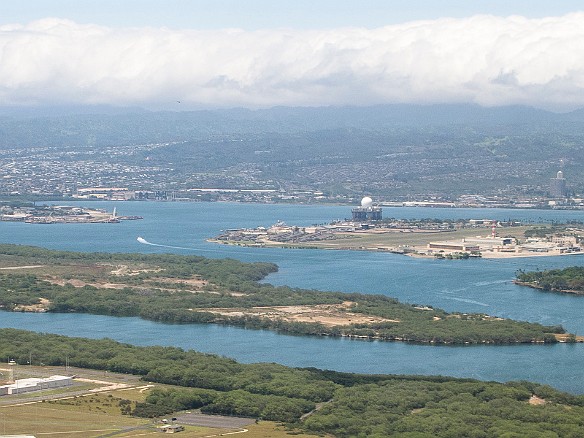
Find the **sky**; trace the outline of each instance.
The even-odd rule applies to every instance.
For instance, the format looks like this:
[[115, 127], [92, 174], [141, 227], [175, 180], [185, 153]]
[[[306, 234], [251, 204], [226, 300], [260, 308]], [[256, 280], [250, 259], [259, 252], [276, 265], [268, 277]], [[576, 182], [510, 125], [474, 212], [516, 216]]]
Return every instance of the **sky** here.
[[0, 106], [106, 105], [178, 110], [231, 107], [362, 105], [402, 103], [426, 104], [445, 103], [472, 103], [486, 106], [527, 105], [559, 112], [584, 107], [584, 5], [583, 1], [499, 0], [155, 0], [0, 0]]

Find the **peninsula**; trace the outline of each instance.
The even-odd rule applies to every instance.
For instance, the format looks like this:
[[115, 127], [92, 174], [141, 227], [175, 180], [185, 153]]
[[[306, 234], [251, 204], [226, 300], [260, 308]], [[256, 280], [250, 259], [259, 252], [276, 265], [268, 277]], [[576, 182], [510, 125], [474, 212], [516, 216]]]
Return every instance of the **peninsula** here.
[[584, 267], [578, 266], [562, 269], [558, 269], [542, 271], [525, 272], [521, 271], [517, 273], [516, 284], [527, 286], [545, 291], [565, 293], [579, 295], [584, 295]]
[[252, 229], [235, 229], [226, 231], [209, 241], [219, 243], [245, 246], [376, 251], [384, 251], [417, 257], [446, 258], [466, 258], [473, 257], [496, 258], [568, 255], [584, 253], [583, 244], [584, 228], [583, 224], [544, 225], [523, 224], [516, 221], [505, 222], [487, 219], [455, 220], [420, 219], [421, 220], [387, 219], [380, 221], [363, 222], [349, 221], [336, 221], [328, 224], [300, 227], [279, 222], [269, 227], [259, 227]]
[[217, 323], [306, 335], [331, 336], [438, 344], [500, 344], [574, 342], [583, 340], [566, 333], [562, 327], [515, 321], [484, 314], [450, 313], [427, 306], [405, 304], [387, 296], [352, 293], [324, 292], [277, 286], [258, 282], [278, 267], [270, 263], [245, 263], [230, 259], [220, 260], [184, 255], [78, 253], [7, 244], [0, 246], [0, 309], [9, 311], [90, 313], [117, 316], [134, 316], [167, 323]]
[[142, 216], [119, 216], [115, 208], [112, 212], [108, 212], [102, 209], [89, 208], [76, 206], [49, 205], [35, 206], [37, 205], [27, 205], [15, 207], [6, 205], [0, 206], [0, 221], [13, 222], [23, 222], [33, 224], [81, 223], [118, 223], [124, 220], [133, 220], [142, 219]]
[[90, 437], [155, 435], [159, 432], [179, 432], [186, 437], [241, 435], [273, 438], [323, 436], [345, 438], [360, 436], [430, 436], [434, 437], [471, 436], [583, 436], [584, 396], [565, 393], [545, 385], [523, 381], [503, 383], [440, 376], [374, 375], [346, 373], [309, 368], [293, 368], [271, 363], [242, 364], [228, 358], [172, 347], [140, 347], [107, 339], [83, 339], [11, 329], [0, 329], [0, 358], [10, 357], [8, 375], [17, 381], [5, 382], [6, 375], [0, 377], [0, 388], [23, 388], [17, 383], [60, 372], [70, 385], [62, 387], [0, 396], [0, 405], [4, 422], [4, 433], [64, 434]]

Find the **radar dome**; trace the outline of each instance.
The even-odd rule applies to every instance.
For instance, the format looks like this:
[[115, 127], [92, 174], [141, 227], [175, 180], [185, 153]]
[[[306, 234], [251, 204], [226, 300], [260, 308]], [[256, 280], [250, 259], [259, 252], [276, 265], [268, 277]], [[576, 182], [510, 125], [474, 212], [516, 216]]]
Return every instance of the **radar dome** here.
[[361, 201], [361, 206], [364, 208], [368, 208], [372, 206], [373, 202], [373, 200], [369, 197], [364, 197]]

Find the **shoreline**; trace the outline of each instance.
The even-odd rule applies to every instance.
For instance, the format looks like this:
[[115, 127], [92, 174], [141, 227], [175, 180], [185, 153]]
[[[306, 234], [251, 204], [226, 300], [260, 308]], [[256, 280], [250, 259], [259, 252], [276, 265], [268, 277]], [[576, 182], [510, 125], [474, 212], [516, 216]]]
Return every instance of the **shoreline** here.
[[[471, 347], [481, 345], [502, 346], [525, 345], [552, 345], [555, 343], [542, 340], [521, 341], [507, 342], [499, 342], [491, 340], [484, 340], [472, 342], [469, 341], [457, 342], [434, 339], [419, 340], [398, 336], [389, 336], [380, 334], [364, 335], [353, 333], [344, 332], [340, 333], [334, 333], [325, 331], [318, 333], [299, 333], [281, 328], [271, 327], [249, 327], [244, 323], [240, 323], [236, 320], [219, 319], [202, 324], [210, 324], [244, 328], [254, 330], [267, 330], [290, 336], [336, 338], [341, 338], [360, 341], [396, 342], [410, 344], [421, 345]], [[584, 343], [584, 336], [579, 336], [568, 333], [559, 334], [548, 333], [554, 336], [558, 344], [579, 343]], [[38, 311], [29, 309], [8, 310], [0, 307], [0, 312], [23, 313], [46, 313], [61, 314], [65, 312]], [[266, 317], [266, 320], [272, 323], [276, 323], [280, 320], [274, 320]], [[157, 322], [164, 324], [173, 324], [165, 321], [158, 320]], [[140, 316], [136, 317], [148, 321], [154, 321]], [[308, 325], [311, 323], [300, 322], [301, 325]], [[86, 314], [86, 312], [75, 312], [73, 313]], [[98, 314], [96, 315], [113, 316], [105, 314]]]
[[[311, 206], [335, 206], [350, 207], [355, 206], [350, 199], [345, 202], [336, 201], [324, 202], [292, 202], [287, 200], [267, 201], [260, 201], [256, 200], [250, 201], [234, 199], [208, 200], [202, 200], [194, 198], [166, 199], [107, 199], [68, 197], [41, 197], [31, 201], [23, 198], [22, 202], [32, 202], [37, 203], [46, 202], [51, 203], [74, 202], [110, 202], [117, 203], [121, 202], [154, 203], [202, 203], [200, 202], [217, 203], [253, 204], [264, 205], [288, 205]], [[557, 206], [551, 207], [544, 203], [523, 205], [511, 204], [461, 204], [454, 202], [444, 202], [430, 203], [422, 201], [380, 201], [379, 206], [387, 208], [422, 208], [431, 210], [442, 209], [501, 209], [535, 211], [584, 211], [584, 206]], [[8, 202], [19, 201], [10, 199], [4, 201]]]
[[548, 290], [543, 288], [543, 287], [533, 283], [518, 281], [520, 280], [513, 280], [513, 283], [517, 285], [528, 287], [546, 292], [561, 293], [565, 294], [578, 295], [584, 295], [584, 291], [581, 291], [569, 289], [554, 289]]
[[[259, 243], [248, 243], [240, 241], [228, 241], [211, 238], [205, 240], [210, 243], [255, 248], [277, 248], [292, 249], [315, 250], [350, 251], [383, 252], [406, 256], [414, 258], [438, 259], [435, 255], [423, 254], [416, 252], [406, 252], [397, 248], [381, 247], [357, 247], [341, 246], [337, 247], [313, 245], [289, 244], [270, 241], [266, 241]], [[498, 259], [519, 258], [548, 257], [567, 256], [584, 255], [584, 251], [577, 252], [561, 253], [556, 251], [542, 252], [509, 252], [481, 251], [479, 256], [471, 256], [468, 258]], [[425, 248], [419, 248], [419, 250], [425, 250]], [[416, 246], [411, 248], [416, 250]]]

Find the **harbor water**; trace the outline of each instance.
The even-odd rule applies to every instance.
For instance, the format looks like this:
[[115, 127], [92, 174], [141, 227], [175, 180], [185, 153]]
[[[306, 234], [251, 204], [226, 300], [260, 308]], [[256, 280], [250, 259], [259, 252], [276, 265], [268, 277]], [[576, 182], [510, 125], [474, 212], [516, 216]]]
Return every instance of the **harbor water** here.
[[[0, 242], [32, 245], [74, 251], [173, 253], [235, 258], [244, 261], [269, 261], [278, 264], [280, 270], [264, 280], [273, 284], [324, 290], [384, 294], [408, 303], [435, 306], [449, 311], [476, 312], [551, 325], [562, 324], [569, 332], [584, 334], [584, 297], [544, 292], [515, 285], [512, 281], [517, 270], [540, 270], [578, 265], [584, 263], [584, 255], [503, 259], [444, 260], [418, 259], [383, 252], [337, 251], [240, 247], [210, 243], [205, 240], [231, 228], [268, 226], [279, 220], [301, 226], [324, 223], [350, 216], [350, 207], [334, 206], [262, 205], [230, 203], [201, 203], [91, 202], [83, 205], [111, 210], [116, 207], [119, 214], [143, 216], [144, 220], [128, 221], [117, 224], [32, 224], [0, 222]], [[95, 315], [2, 313], [0, 317], [0, 327], [12, 327], [71, 336], [105, 337], [138, 345], [172, 345], [232, 357], [243, 362], [275, 362], [298, 367], [315, 367], [365, 373], [434, 374], [502, 381], [525, 379], [548, 384], [573, 393], [584, 393], [584, 344], [488, 346], [431, 346], [389, 342], [374, 342], [329, 338], [289, 336], [273, 332], [212, 325], [168, 325], [132, 318], [119, 318]], [[519, 220], [526, 222], [559, 222], [584, 219], [584, 211], [480, 209], [433, 209], [413, 208], [384, 208], [384, 217]]]

